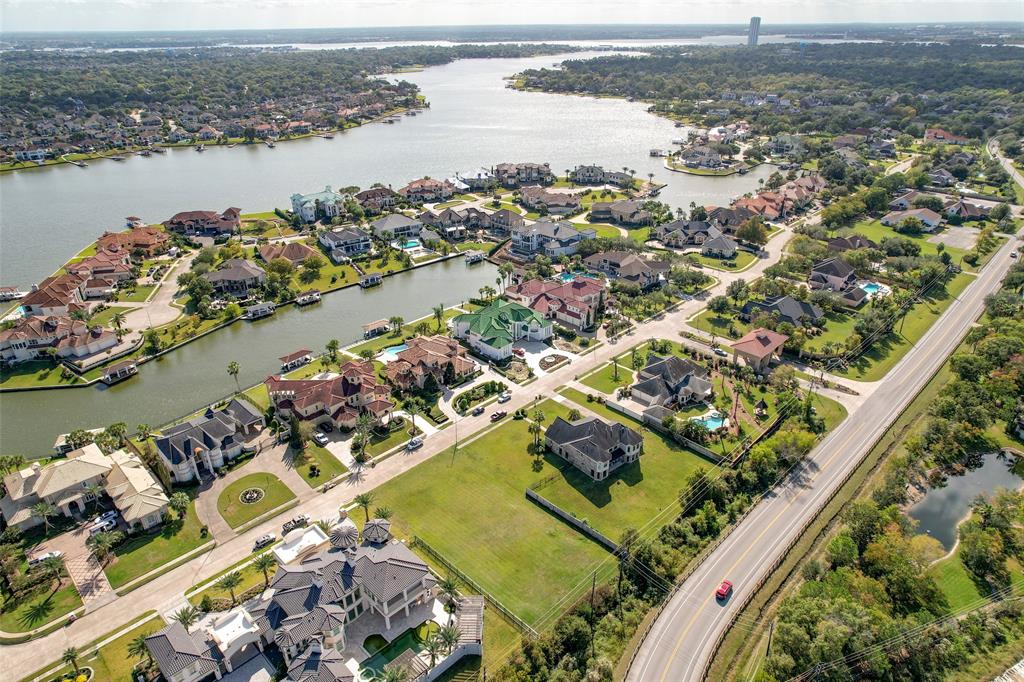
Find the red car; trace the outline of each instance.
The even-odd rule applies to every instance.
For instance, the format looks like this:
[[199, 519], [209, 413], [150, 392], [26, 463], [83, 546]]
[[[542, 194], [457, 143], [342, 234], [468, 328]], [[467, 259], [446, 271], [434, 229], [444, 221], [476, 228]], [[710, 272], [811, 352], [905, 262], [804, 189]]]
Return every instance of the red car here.
[[722, 600], [727, 599], [730, 595], [733, 588], [733, 584], [728, 580], [724, 580], [720, 585], [716, 592], [716, 598]]

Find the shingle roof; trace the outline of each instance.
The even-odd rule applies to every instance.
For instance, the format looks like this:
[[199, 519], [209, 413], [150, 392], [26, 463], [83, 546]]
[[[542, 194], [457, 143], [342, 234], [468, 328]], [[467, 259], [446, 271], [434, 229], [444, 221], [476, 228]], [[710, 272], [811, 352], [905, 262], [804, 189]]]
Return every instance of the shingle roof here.
[[594, 462], [609, 462], [619, 455], [624, 446], [633, 446], [641, 444], [643, 440], [639, 433], [617, 422], [607, 423], [595, 417], [585, 418], [571, 423], [558, 416], [545, 433], [546, 438], [563, 447], [570, 447]]
[[200, 632], [188, 633], [180, 623], [174, 622], [146, 638], [146, 644], [154, 659], [165, 677], [170, 677], [185, 669], [198, 663], [200, 675], [212, 674], [217, 668], [217, 662]]

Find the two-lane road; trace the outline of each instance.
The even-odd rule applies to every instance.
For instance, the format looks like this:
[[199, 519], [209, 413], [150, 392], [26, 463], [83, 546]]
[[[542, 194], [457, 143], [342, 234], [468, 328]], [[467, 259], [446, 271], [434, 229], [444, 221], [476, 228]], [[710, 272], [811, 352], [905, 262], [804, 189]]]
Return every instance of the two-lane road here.
[[[626, 678], [632, 682], [681, 682], [701, 679], [735, 613], [741, 609], [802, 529], [815, 517], [837, 489], [951, 353], [982, 310], [985, 295], [996, 290], [1011, 261], [1010, 252], [1019, 245], [1013, 237], [994, 256], [992, 261], [877, 387], [873, 395], [815, 448], [804, 464], [799, 475], [777, 488], [772, 494], [762, 499], [745, 519], [675, 592], [643, 643]], [[724, 578], [735, 584], [734, 594], [725, 602], [716, 601], [715, 590]], [[739, 622], [736, 627], [749, 627], [749, 623]]]

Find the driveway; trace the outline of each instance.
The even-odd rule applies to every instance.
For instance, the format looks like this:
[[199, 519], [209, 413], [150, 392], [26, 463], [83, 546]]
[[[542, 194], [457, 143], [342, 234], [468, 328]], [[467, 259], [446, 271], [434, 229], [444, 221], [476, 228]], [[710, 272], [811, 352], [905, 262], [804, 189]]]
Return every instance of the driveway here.
[[57, 550], [63, 552], [66, 567], [88, 611], [103, 605], [117, 598], [100, 564], [87, 547], [86, 542], [89, 536], [88, 529], [84, 525], [54, 537], [35, 549], [33, 553]]
[[935, 235], [928, 237], [927, 242], [938, 244], [941, 243], [947, 246], [967, 250], [972, 249], [977, 241], [980, 231], [977, 227], [963, 226], [957, 226], [948, 228]]
[[[561, 350], [556, 350], [541, 342], [534, 342], [523, 341], [515, 343], [514, 347], [523, 350], [525, 354], [522, 358], [538, 378], [546, 375], [552, 370], [547, 370], [541, 369], [540, 364], [542, 358], [553, 355], [557, 355], [567, 358], [571, 363], [580, 357], [576, 354]], [[563, 367], [564, 363], [556, 366]]]

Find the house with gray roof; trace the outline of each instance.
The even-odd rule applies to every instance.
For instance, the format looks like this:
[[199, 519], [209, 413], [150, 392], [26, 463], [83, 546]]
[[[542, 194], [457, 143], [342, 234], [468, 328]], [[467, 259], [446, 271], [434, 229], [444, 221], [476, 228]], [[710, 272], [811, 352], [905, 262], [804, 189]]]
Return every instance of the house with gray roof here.
[[545, 446], [594, 480], [603, 480], [612, 472], [622, 466], [637, 461], [642, 452], [643, 440], [641, 434], [617, 422], [607, 423], [595, 417], [585, 418], [570, 422], [558, 416], [545, 432]]
[[260, 286], [266, 282], [267, 276], [266, 272], [256, 264], [248, 260], [238, 258], [226, 260], [217, 270], [205, 273], [202, 277], [210, 282], [218, 293], [229, 293], [235, 295], [246, 295], [251, 288]]
[[691, 246], [702, 246], [705, 241], [722, 235], [722, 231], [717, 227], [704, 220], [676, 220], [654, 227], [653, 236], [667, 246], [675, 248], [683, 248]]
[[707, 370], [702, 366], [690, 360], [673, 355], [661, 356], [651, 352], [644, 367], [637, 373], [637, 382], [630, 387], [630, 393], [633, 399], [646, 407], [659, 406], [683, 406], [708, 400], [712, 394], [712, 387]]
[[730, 260], [736, 257], [738, 246], [734, 240], [727, 236], [723, 235], [719, 235], [705, 241], [701, 247], [701, 254], [708, 257]]
[[175, 621], [146, 638], [145, 642], [151, 656], [165, 678], [170, 682], [196, 682], [214, 676], [219, 680], [222, 676], [220, 663], [222, 658], [214, 655], [207, 633], [202, 631], [188, 632], [179, 622]]
[[396, 213], [386, 215], [372, 222], [371, 228], [374, 235], [387, 241], [402, 240], [418, 237], [423, 226], [421, 222], [400, 214]]
[[361, 230], [351, 227], [344, 227], [321, 233], [318, 240], [330, 256], [331, 260], [336, 264], [343, 262], [356, 256], [372, 251], [372, 241], [369, 235]]
[[234, 398], [224, 407], [216, 411], [210, 408], [202, 415], [163, 430], [154, 440], [157, 452], [176, 483], [185, 483], [202, 478], [202, 472], [210, 474], [243, 452], [246, 447], [246, 441], [258, 434], [264, 423], [263, 415], [251, 404], [241, 398]]
[[581, 241], [597, 237], [594, 229], [577, 230], [568, 222], [553, 222], [542, 220], [528, 226], [524, 225], [513, 228], [511, 236], [512, 250], [515, 254], [532, 258], [538, 254], [553, 258], [575, 254]]
[[760, 301], [754, 300], [747, 301], [741, 310], [740, 318], [747, 322], [762, 313], [766, 313], [777, 318], [778, 322], [784, 322], [797, 326], [812, 326], [821, 324], [825, 318], [824, 312], [817, 306], [812, 303], [798, 300], [789, 295], [785, 295]]
[[855, 269], [846, 262], [837, 257], [832, 257], [813, 264], [811, 271], [808, 277], [808, 284], [813, 289], [824, 289], [835, 292], [841, 292], [856, 285], [857, 280]]

